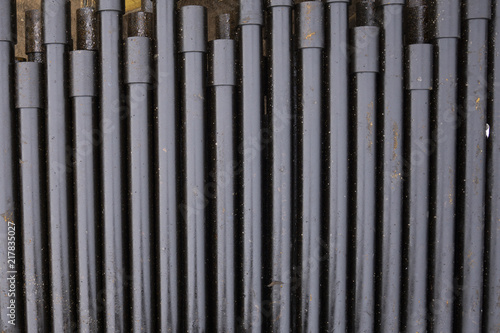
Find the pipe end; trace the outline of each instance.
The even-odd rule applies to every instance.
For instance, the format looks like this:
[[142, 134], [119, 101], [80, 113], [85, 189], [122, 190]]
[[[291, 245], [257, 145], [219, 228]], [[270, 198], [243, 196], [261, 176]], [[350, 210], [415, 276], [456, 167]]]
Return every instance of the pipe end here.
[[202, 6], [183, 6], [180, 11], [180, 28], [179, 32], [180, 36], [180, 45], [179, 52], [206, 52], [207, 48], [207, 25], [206, 8]]
[[42, 15], [41, 10], [37, 9], [32, 10], [25, 11], [25, 44], [26, 54], [41, 52], [43, 52], [43, 38]]
[[262, 0], [240, 0], [239, 17], [239, 25], [262, 25], [263, 23]]
[[235, 46], [234, 41], [230, 39], [217, 39], [209, 42], [209, 50], [208, 63], [209, 65], [208, 86], [235, 86], [235, 79], [234, 54]]
[[153, 19], [153, 14], [148, 12], [144, 12], [140, 11], [141, 12], [136, 12], [130, 13], [126, 15], [127, 25], [127, 37], [145, 37], [152, 38], [153, 26], [152, 27]]
[[356, 26], [377, 26], [376, 11], [376, 7], [375, 0], [361, 0], [356, 3]]
[[302, 2], [296, 5], [298, 12], [297, 18], [298, 20], [298, 48], [324, 48], [324, 32], [323, 3], [320, 1], [305, 1], [307, 2]]
[[230, 18], [231, 20], [230, 14], [222, 14], [217, 17], [216, 26], [216, 39], [230, 39], [231, 37], [231, 31]]
[[69, 63], [70, 61], [70, 97], [92, 97], [96, 96], [97, 92], [95, 89], [95, 81], [96, 59], [96, 52], [85, 50], [70, 51]]
[[128, 37], [125, 41], [125, 84], [141, 83], [150, 84], [152, 83], [151, 70], [151, 42], [149, 38], [141, 36], [137, 36], [133, 37]]
[[408, 46], [407, 52], [408, 66], [408, 80], [407, 84], [409, 90], [432, 90], [433, 84], [433, 44], [414, 44]]
[[371, 72], [379, 73], [379, 28], [374, 26], [363, 26], [353, 28], [354, 50], [353, 69], [354, 73]]
[[19, 62], [15, 64], [15, 82], [16, 86], [15, 93], [15, 108], [42, 108], [40, 89], [40, 76], [41, 66], [39, 63], [31, 62]]
[[78, 8], [76, 13], [77, 21], [77, 50], [97, 50], [96, 20], [96, 13], [95, 8], [89, 7]]

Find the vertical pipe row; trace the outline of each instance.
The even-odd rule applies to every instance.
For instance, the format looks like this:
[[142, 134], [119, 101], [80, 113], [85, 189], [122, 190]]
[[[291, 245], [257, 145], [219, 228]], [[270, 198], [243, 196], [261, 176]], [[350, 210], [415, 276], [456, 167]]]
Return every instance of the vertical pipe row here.
[[130, 14], [128, 30], [129, 37], [125, 39], [125, 77], [124, 82], [126, 86], [127, 112], [125, 130], [126, 135], [127, 183], [126, 197], [127, 207], [127, 218], [129, 234], [129, 250], [131, 263], [129, 274], [131, 280], [129, 289], [130, 293], [131, 323], [129, 328], [133, 331], [153, 331], [153, 304], [152, 297], [153, 277], [151, 264], [153, 251], [152, 234], [151, 177], [150, 159], [151, 155], [150, 128], [152, 115], [151, 110], [152, 101], [151, 90], [152, 77], [150, 71], [151, 67], [149, 30], [137, 29], [147, 23], [145, 13], [136, 12]]
[[220, 15], [219, 20], [218, 38], [209, 43], [209, 96], [210, 106], [207, 118], [208, 127], [207, 158], [208, 173], [207, 178], [207, 190], [211, 191], [208, 217], [209, 221], [209, 239], [214, 240], [209, 252], [212, 253], [211, 277], [209, 286], [211, 299], [207, 316], [215, 320], [212, 330], [219, 332], [235, 332], [235, 259], [234, 252], [235, 248], [234, 239], [235, 202], [234, 197], [235, 190], [234, 183], [234, 132], [233, 125], [235, 104], [234, 45], [234, 41], [230, 38], [229, 15]]
[[71, 51], [69, 56], [70, 68], [70, 93], [73, 127], [72, 139], [73, 143], [73, 163], [74, 201], [75, 207], [73, 219], [75, 224], [76, 250], [76, 278], [77, 314], [78, 330], [88, 332], [97, 330], [97, 288], [96, 221], [97, 213], [96, 208], [97, 202], [96, 198], [97, 188], [94, 174], [96, 155], [93, 139], [94, 130], [97, 123], [96, 104], [97, 91], [95, 87], [96, 79], [96, 60], [95, 9], [90, 7], [84, 7], [77, 10], [77, 51]]
[[24, 309], [24, 330], [29, 331], [48, 331], [49, 319], [47, 308], [46, 280], [47, 276], [45, 261], [47, 255], [46, 232], [41, 181], [41, 166], [43, 154], [41, 148], [41, 123], [43, 115], [42, 98], [43, 92], [40, 88], [40, 82], [41, 64], [34, 62], [23, 62], [15, 64], [16, 78], [16, 92], [15, 105], [17, 110], [19, 147], [20, 190], [20, 220], [22, 224], [23, 272], [25, 303]]
[[178, 310], [178, 267], [177, 212], [178, 200], [177, 157], [178, 151], [176, 142], [179, 135], [177, 110], [176, 41], [175, 0], [165, 0], [163, 1], [154, 1], [155, 25], [154, 29], [155, 41], [155, 85], [154, 149], [155, 191], [155, 212], [157, 251], [157, 278], [158, 328], [163, 332], [179, 330]]
[[423, 1], [408, 3], [405, 15], [407, 26], [405, 33], [407, 42], [407, 105], [405, 111], [405, 144], [404, 153], [405, 167], [404, 176], [405, 180], [404, 193], [404, 220], [403, 235], [404, 240], [403, 281], [404, 290], [402, 291], [403, 307], [402, 329], [411, 332], [422, 332], [427, 330], [427, 310], [428, 248], [429, 210], [430, 126], [429, 118], [432, 83], [432, 70], [433, 48], [432, 44], [426, 44], [425, 25], [426, 6]]
[[[25, 147], [17, 142], [19, 158], [20, 168], [19, 180], [28, 186], [23, 190], [21, 187], [20, 200], [20, 216], [22, 220], [23, 262], [24, 309], [26, 314], [22, 328], [28, 330], [33, 328], [48, 329], [50, 321], [48, 314], [48, 303], [44, 300], [35, 301], [33, 294], [39, 294], [43, 297], [48, 297], [49, 284], [48, 280], [48, 230], [46, 220], [46, 205], [44, 192], [46, 188], [44, 182], [45, 176], [40, 176], [45, 172], [43, 160], [43, 148], [44, 144], [43, 131], [44, 122], [43, 113], [43, 106], [39, 106], [40, 115], [36, 115], [32, 112], [25, 114], [17, 113], [15, 119], [17, 128], [37, 126], [37, 130], [30, 133], [18, 131], [21, 142], [26, 142], [30, 145]], [[43, 64], [43, 38], [42, 15], [39, 9], [25, 11], [25, 49], [29, 61]], [[43, 103], [43, 71], [40, 66], [28, 65], [25, 72], [32, 72], [37, 80], [36, 93], [38, 94], [37, 103]], [[24, 179], [22, 169], [24, 165], [23, 158], [28, 160], [28, 164], [33, 163], [34, 172], [27, 172]], [[33, 184], [34, 193], [38, 193], [39, 198], [33, 197], [31, 201], [27, 188]], [[38, 155], [32, 149], [29, 153], [27, 148], [37, 146], [39, 150]], [[24, 86], [23, 89], [26, 94], [28, 87]], [[22, 139], [23, 135], [28, 137], [26, 141]], [[26, 203], [27, 211], [23, 210]], [[24, 218], [30, 215], [34, 218]], [[22, 85], [17, 84], [16, 89]], [[23, 77], [20, 81], [27, 79]], [[25, 238], [28, 243], [24, 243]]]
[[262, 155], [261, 120], [263, 110], [261, 60], [262, 62], [262, 42], [261, 37], [263, 20], [262, 7], [262, 0], [239, 0], [239, 15], [239, 101], [239, 111], [236, 131], [238, 171], [236, 182], [239, 190], [237, 194], [237, 245], [238, 259], [241, 264], [238, 268], [237, 281], [237, 323], [239, 329], [247, 331], [259, 331], [262, 323], [262, 210], [262, 172], [261, 165]]
[[327, 127], [324, 132], [327, 160], [326, 170], [328, 179], [328, 184], [323, 201], [325, 218], [327, 229], [323, 231], [326, 235], [325, 240], [328, 247], [328, 256], [324, 287], [328, 290], [324, 294], [323, 323], [323, 330], [344, 332], [347, 328], [347, 308], [346, 304], [347, 296], [347, 271], [348, 227], [349, 220], [348, 211], [348, 178], [349, 150], [348, 144], [349, 114], [349, 60], [348, 47], [349, 43], [348, 18], [348, 12], [349, 0], [328, 0], [326, 6], [326, 76], [326, 88]]
[[50, 238], [49, 249], [50, 278], [52, 329], [70, 330], [74, 324], [74, 315], [71, 291], [73, 275], [70, 268], [72, 255], [70, 244], [73, 236], [70, 221], [71, 211], [68, 188], [68, 168], [66, 150], [68, 143], [68, 110], [67, 99], [68, 95], [67, 52], [70, 27], [68, 26], [67, 7], [71, 4], [66, 0], [42, 0], [42, 10], [44, 26], [45, 68], [46, 108], [46, 136], [48, 221]]
[[351, 191], [351, 217], [354, 224], [354, 253], [355, 265], [351, 280], [354, 280], [353, 317], [352, 323], [354, 330], [359, 332], [370, 331], [374, 330], [375, 306], [374, 275], [376, 211], [376, 186], [375, 181], [376, 159], [377, 76], [379, 69], [379, 28], [373, 25], [372, 1], [359, 2], [357, 6], [365, 6], [364, 10], [357, 11], [357, 22], [359, 26], [353, 29], [354, 54], [353, 73], [353, 108], [351, 169], [352, 184]]
[[459, 154], [458, 169], [458, 208], [457, 215], [458, 237], [457, 272], [459, 280], [459, 291], [460, 300], [457, 306], [457, 314], [455, 324], [464, 332], [477, 332], [481, 331], [482, 310], [484, 237], [486, 166], [486, 122], [487, 112], [488, 26], [491, 13], [491, 3], [487, 0], [481, 1], [465, 1], [465, 10], [462, 30], [463, 72], [460, 101], [463, 107], [458, 135]]
[[204, 7], [198, 6], [186, 6], [181, 8], [180, 15], [180, 40], [179, 51], [181, 79], [181, 173], [182, 177], [181, 194], [181, 241], [182, 285], [182, 330], [206, 331], [206, 313], [205, 309], [206, 295], [205, 266], [205, 188], [204, 184], [205, 178], [205, 118], [206, 106], [205, 102], [206, 34], [206, 11]]
[[458, 44], [460, 36], [460, 2], [453, 0], [436, 0], [433, 4], [433, 12], [432, 19], [434, 23], [434, 76], [433, 97], [431, 113], [431, 139], [432, 143], [431, 168], [431, 194], [430, 211], [431, 223], [429, 232], [430, 254], [430, 286], [430, 330], [438, 332], [453, 331], [454, 285], [455, 287], [454, 275], [456, 188], [456, 138], [458, 109], [457, 94], [457, 64]]
[[323, 2], [318, 1], [306, 1], [297, 5], [297, 29], [298, 97], [297, 119], [298, 127], [298, 197], [297, 234], [300, 235], [299, 246], [297, 250], [300, 281], [300, 287], [297, 293], [299, 299], [297, 303], [298, 329], [305, 332], [319, 331], [320, 307], [320, 271], [321, 249], [321, 151], [322, 118], [323, 114], [322, 91], [323, 52], [324, 42]]
[[122, 77], [121, 73], [122, 59], [122, 16], [124, 9], [124, 0], [97, 0], [98, 39], [99, 97], [98, 133], [100, 137], [100, 145], [98, 165], [99, 171], [99, 207], [100, 241], [103, 245], [100, 255], [100, 268], [102, 279], [99, 284], [103, 291], [99, 297], [99, 302], [104, 306], [100, 318], [103, 329], [111, 331], [125, 331], [124, 304], [124, 283], [125, 279], [123, 249], [123, 201], [121, 137]]
[[[17, 30], [15, 18], [16, 1], [2, 0], [0, 4], [1, 8], [0, 15], [0, 131], [0, 149], [4, 155], [0, 162], [0, 208], [0, 215], [5, 222], [0, 224], [0, 237], [2, 237], [2, 245], [0, 249], [0, 264], [3, 268], [0, 273], [0, 306], [6, 312], [0, 316], [0, 330], [11, 330], [16, 331], [17, 327], [8, 322], [15, 319], [15, 310], [11, 311], [11, 302], [20, 302], [10, 288], [15, 279], [21, 276], [16, 272], [22, 268], [19, 264], [21, 258], [15, 258], [19, 255], [20, 225], [16, 225], [15, 210], [14, 175], [13, 128], [13, 120], [12, 115], [14, 108], [13, 91], [14, 78], [11, 65], [14, 61], [14, 46], [16, 42]], [[11, 245], [15, 246], [15, 251], [8, 251]]]
[[500, 205], [497, 204], [500, 202], [500, 176], [495, 174], [500, 168], [500, 137], [498, 128], [500, 128], [500, 79], [499, 75], [500, 65], [500, 52], [497, 52], [497, 48], [500, 47], [499, 41], [500, 29], [500, 1], [494, 0], [492, 3], [492, 19], [490, 24], [489, 63], [488, 67], [489, 77], [488, 85], [489, 89], [488, 116], [488, 122], [489, 136], [487, 140], [487, 159], [486, 184], [487, 188], [486, 203], [486, 224], [485, 255], [485, 267], [486, 265], [485, 279], [483, 321], [483, 330], [489, 332], [500, 329], [500, 304], [497, 296], [500, 295]]
[[[292, 0], [266, 0], [264, 13], [262, 0], [241, 0], [237, 45], [232, 41], [228, 15], [219, 16], [217, 39], [206, 45], [206, 10], [200, 6], [185, 6], [179, 12], [179, 32], [176, 36], [175, 1], [142, 1], [142, 11], [129, 14], [124, 58], [121, 62], [123, 0], [99, 0], [96, 10], [88, 6], [77, 11], [77, 51], [71, 52], [69, 0], [42, 0], [42, 11], [26, 11], [26, 52], [30, 62], [13, 63], [13, 17], [10, 10], [0, 13], [0, 75], [5, 85], [0, 96], [0, 148], [6, 154], [0, 164], [0, 213], [6, 222], [0, 233], [6, 239], [0, 257], [7, 270], [0, 274], [0, 303], [8, 310], [0, 318], [3, 330], [164, 331], [444, 331], [475, 332], [498, 329], [500, 313], [498, 309], [498, 186], [494, 172], [499, 168], [495, 125], [497, 0], [432, 0], [432, 44], [428, 43], [427, 3], [422, 0], [358, 0], [352, 39], [353, 48], [348, 50], [348, 0], [299, 1], [292, 10]], [[9, 320], [13, 301], [22, 306], [15, 328]], [[349, 58], [353, 58], [352, 79], [349, 83]], [[17, 292], [11, 292], [18, 269]], [[154, 28], [156, 43], [149, 39]], [[12, 9], [12, 1], [0, 4]]]
[[266, 215], [265, 220], [270, 222], [269, 258], [270, 280], [263, 282], [269, 290], [270, 300], [270, 314], [266, 326], [270, 331], [291, 331], [291, 298], [292, 248], [291, 243], [292, 217], [292, 155], [291, 138], [292, 130], [291, 126], [292, 114], [292, 80], [291, 76], [292, 58], [292, 1], [269, 0], [267, 4], [267, 21], [269, 25], [267, 38], [269, 75], [267, 99], [267, 110], [266, 129], [269, 136], [269, 146], [266, 175], [271, 178], [266, 188], [268, 194], [265, 202], [270, 205]]
[[403, 10], [406, 0], [380, 0], [378, 9], [381, 28], [380, 33], [380, 67], [381, 72], [378, 89], [380, 106], [376, 116], [379, 125], [377, 129], [377, 166], [378, 170], [377, 233], [377, 289], [379, 296], [377, 296], [377, 315], [381, 315], [376, 325], [383, 332], [399, 332], [399, 324], [401, 263], [401, 244], [403, 197], [403, 112]]

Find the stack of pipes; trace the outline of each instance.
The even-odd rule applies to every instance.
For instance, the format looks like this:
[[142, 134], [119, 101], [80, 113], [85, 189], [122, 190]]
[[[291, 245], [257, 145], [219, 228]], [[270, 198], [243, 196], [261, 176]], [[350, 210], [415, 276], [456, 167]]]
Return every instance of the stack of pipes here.
[[[240, 0], [238, 21], [225, 14], [208, 23], [206, 7], [193, 5], [178, 7], [174, 0], [143, 0], [141, 11], [124, 14], [124, 0], [83, 1], [76, 13], [76, 46], [73, 50], [69, 0], [42, 0], [41, 8], [25, 12], [26, 60], [13, 55], [17, 37], [15, 0], [0, 0], [0, 213], [5, 222], [0, 224], [0, 330], [8, 332], [55, 331], [110, 332], [135, 331], [306, 332], [332, 331], [367, 332], [497, 332], [500, 326], [500, 175], [500, 142], [496, 127], [500, 122], [497, 37], [500, 32], [499, 0], [357, 0], [296, 1], [288, 0]], [[208, 25], [215, 25], [216, 39], [207, 41]]]

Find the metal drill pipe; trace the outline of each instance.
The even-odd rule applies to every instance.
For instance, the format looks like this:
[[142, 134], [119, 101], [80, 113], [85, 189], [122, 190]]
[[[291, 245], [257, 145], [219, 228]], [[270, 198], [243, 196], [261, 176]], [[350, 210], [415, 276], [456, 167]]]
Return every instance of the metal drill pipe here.
[[[294, 204], [298, 199], [299, 178], [298, 175], [298, 159], [294, 157], [298, 156], [298, 117], [297, 117], [299, 101], [298, 90], [298, 85], [292, 83], [292, 117], [291, 121], [292, 133], [291, 147], [292, 161], [291, 189], [292, 197], [292, 219], [291, 240], [292, 274], [290, 283], [291, 293], [291, 327], [297, 327], [299, 318], [295, 315], [297, 311], [299, 297], [297, 296], [299, 285], [298, 259], [299, 259], [294, 250], [298, 245], [298, 227], [295, 216], [298, 216], [298, 206]], [[298, 62], [295, 39], [292, 39], [292, 82], [297, 82], [299, 77]], [[296, 14], [292, 11], [292, 20]], [[292, 21], [292, 23], [295, 27], [296, 22]], [[292, 31], [292, 38], [293, 36], [293, 29]]]
[[457, 66], [458, 40], [460, 36], [460, 2], [455, 0], [437, 0], [433, 5], [433, 14], [432, 19], [435, 23], [434, 36], [434, 77], [433, 98], [431, 112], [431, 139], [432, 143], [430, 189], [431, 197], [429, 215], [431, 217], [429, 233], [430, 253], [429, 257], [430, 265], [430, 323], [429, 327], [431, 331], [442, 332], [453, 331], [454, 278], [455, 228], [456, 193], [455, 189], [456, 179], [456, 159], [457, 103]]
[[152, 0], [141, 0], [141, 10], [142, 12], [153, 13], [154, 9], [154, 1]]
[[[405, 274], [403, 296], [403, 313], [402, 330], [410, 332], [425, 332], [427, 327], [427, 298], [428, 232], [429, 218], [428, 214], [429, 196], [429, 182], [430, 128], [429, 116], [430, 106], [430, 91], [432, 87], [432, 60], [433, 54], [432, 44], [419, 44], [409, 45], [407, 50], [408, 68], [407, 79], [408, 101], [405, 118], [405, 170], [404, 174], [405, 182], [404, 196], [405, 200], [404, 219], [405, 239], [404, 243], [405, 251], [403, 270]], [[408, 18], [409, 22], [419, 25], [419, 23]]]
[[205, 88], [206, 50], [206, 8], [201, 6], [185, 6], [180, 9], [180, 40], [181, 106], [181, 173], [182, 177], [181, 194], [181, 235], [182, 289], [182, 306], [183, 311], [181, 323], [182, 330], [206, 331], [206, 313], [205, 304], [206, 300], [205, 259], [205, 207], [206, 203], [205, 192], [205, 169], [204, 165], [205, 157]]
[[42, 10], [44, 26], [45, 67], [46, 107], [46, 124], [47, 188], [49, 236], [50, 289], [51, 293], [50, 305], [53, 329], [69, 330], [73, 327], [75, 314], [71, 290], [73, 274], [71, 266], [73, 228], [70, 222], [71, 211], [68, 188], [68, 163], [65, 149], [68, 145], [68, 125], [67, 121], [68, 109], [67, 100], [68, 94], [67, 59], [68, 37], [70, 28], [67, 24], [67, 7], [71, 3], [65, 0], [42, 0]]
[[427, 42], [429, 29], [427, 16], [428, 12], [428, 6], [424, 0], [411, 0], [406, 3], [405, 10], [404, 14], [406, 19], [405, 24], [403, 28], [405, 32], [405, 42], [407, 45], [416, 44], [423, 44]]
[[94, 172], [96, 153], [93, 134], [97, 123], [96, 106], [97, 91], [95, 87], [96, 71], [96, 52], [87, 50], [70, 51], [70, 82], [71, 86], [70, 97], [72, 107], [74, 171], [74, 200], [75, 204], [74, 219], [76, 227], [76, 271], [77, 279], [76, 283], [78, 319], [78, 330], [90, 332], [97, 330], [97, 291], [96, 218], [97, 214], [96, 207], [97, 203], [96, 196], [97, 192], [96, 179]]
[[[12, 113], [14, 109], [14, 79], [11, 65], [14, 61], [14, 48], [16, 32], [15, 23], [11, 14], [16, 9], [16, 3], [9, 0], [0, 0], [0, 15], [0, 125], [0, 150], [4, 156], [0, 161], [0, 214], [6, 222], [0, 224], [0, 235], [3, 245], [0, 249], [0, 265], [5, 268], [0, 272], [0, 290], [6, 291], [0, 294], [0, 306], [6, 312], [12, 300], [16, 301], [18, 310], [21, 302], [9, 292], [10, 282], [6, 279], [11, 276], [9, 271], [16, 271], [22, 267], [18, 264], [21, 258], [13, 258], [9, 253], [7, 243], [10, 231], [15, 232], [16, 250], [16, 257], [21, 254], [17, 251], [21, 246], [19, 228], [16, 228], [15, 209], [14, 178], [15, 173], [13, 164], [15, 160], [13, 153]], [[12, 319], [5, 313], [0, 316], [0, 330], [6, 331], [11, 330], [16, 331], [20, 330], [20, 326], [9, 325], [8, 321]], [[21, 274], [15, 274], [16, 278], [20, 280]], [[13, 268], [8, 266], [14, 264]], [[22, 284], [18, 284], [19, 289]]]
[[46, 223], [42, 187], [41, 163], [42, 149], [41, 145], [42, 101], [41, 97], [43, 93], [40, 88], [40, 79], [41, 65], [35, 62], [23, 62], [15, 65], [16, 79], [16, 104], [18, 124], [20, 184], [20, 220], [22, 224], [23, 270], [23, 280], [25, 300], [24, 309], [24, 331], [47, 331], [50, 324], [48, 309], [47, 284], [48, 273], [46, 263], [48, 251]]
[[458, 253], [457, 258], [459, 289], [459, 301], [456, 308], [457, 314], [455, 325], [464, 332], [479, 332], [482, 328], [483, 268], [485, 208], [486, 160], [486, 122], [487, 112], [488, 26], [491, 8], [489, 0], [481, 1], [467, 1], [464, 8], [465, 19], [462, 30], [463, 48], [463, 64], [461, 92], [461, 97], [460, 101], [464, 109], [458, 134], [459, 153], [458, 158], [458, 170], [457, 199], [458, 203], [457, 218], [458, 237], [457, 244]]
[[82, 50], [97, 51], [97, 29], [96, 12], [93, 7], [83, 7], [76, 10], [77, 38], [77, 50]]
[[155, 18], [154, 27], [156, 53], [155, 58], [156, 71], [154, 132], [155, 182], [155, 211], [157, 251], [157, 273], [158, 319], [158, 327], [163, 332], [180, 330], [178, 314], [178, 267], [177, 262], [178, 254], [177, 227], [178, 197], [178, 159], [177, 138], [179, 134], [177, 110], [176, 57], [176, 35], [175, 2], [172, 0], [154, 1]]
[[354, 251], [355, 264], [354, 273], [353, 325], [356, 332], [366, 332], [374, 330], [375, 304], [374, 275], [375, 271], [375, 263], [376, 191], [375, 181], [376, 163], [376, 126], [377, 104], [377, 75], [379, 68], [378, 49], [379, 31], [378, 27], [370, 26], [361, 26], [353, 29], [354, 46], [353, 109], [352, 135], [354, 139], [351, 160], [351, 168], [353, 183], [351, 190], [351, 216], [354, 223], [354, 234], [355, 238]]
[[78, 329], [83, 332], [96, 331], [98, 327], [97, 300], [98, 279], [97, 264], [97, 228], [96, 224], [97, 214], [96, 207], [98, 203], [96, 199], [97, 195], [96, 177], [94, 173], [97, 153], [94, 142], [94, 131], [97, 127], [97, 103], [96, 74], [97, 56], [95, 51], [97, 47], [96, 26], [96, 14], [94, 8], [87, 7], [77, 9], [77, 51], [70, 52], [70, 97], [72, 108], [73, 132], [73, 165], [74, 199], [75, 207], [74, 218], [76, 226], [76, 284], [78, 317], [77, 321]]
[[298, 110], [298, 181], [298, 214], [296, 222], [299, 229], [297, 235], [300, 235], [298, 253], [299, 274], [300, 278], [300, 291], [296, 294], [299, 298], [297, 311], [299, 330], [306, 332], [319, 330], [320, 308], [320, 264], [321, 242], [321, 156], [322, 98], [322, 81], [324, 37], [323, 16], [323, 3], [318, 1], [308, 1], [297, 4], [297, 21], [298, 71], [298, 95], [299, 99]]
[[380, 14], [380, 46], [381, 50], [379, 86], [379, 99], [380, 111], [377, 115], [377, 155], [377, 222], [377, 292], [377, 317], [376, 325], [383, 332], [399, 332], [399, 324], [401, 267], [401, 239], [403, 210], [403, 130], [403, 8], [406, 0], [380, 0], [378, 10]]
[[28, 57], [28, 61], [33, 62], [43, 63], [43, 36], [42, 19], [42, 15], [41, 10], [37, 9], [25, 11], [25, 47], [26, 53]]
[[349, 61], [348, 46], [349, 42], [348, 15], [348, 7], [351, 0], [328, 0], [326, 7], [326, 83], [328, 88], [326, 96], [327, 118], [327, 126], [325, 130], [326, 150], [326, 168], [329, 186], [325, 186], [324, 207], [323, 211], [328, 225], [325, 239], [328, 247], [328, 254], [324, 279], [325, 292], [323, 301], [322, 330], [345, 332], [347, 328], [347, 283], [348, 217], [348, 179], [349, 149], [348, 145], [349, 113]]
[[237, 308], [236, 313], [238, 329], [249, 331], [259, 331], [262, 324], [262, 179], [261, 153], [262, 149], [261, 128], [261, 117], [263, 108], [261, 63], [262, 59], [262, 42], [261, 37], [263, 20], [262, 5], [262, 0], [239, 0], [239, 52], [238, 56], [239, 94], [240, 110], [236, 119], [237, 165], [236, 186], [240, 189], [237, 194], [237, 241], [237, 297]]
[[103, 245], [101, 252], [102, 260], [100, 268], [102, 280], [100, 282], [103, 292], [99, 299], [104, 308], [100, 318], [102, 329], [113, 331], [125, 331], [124, 281], [123, 234], [123, 200], [121, 134], [122, 79], [121, 70], [122, 61], [121, 57], [122, 45], [122, 16], [124, 9], [124, 0], [98, 0], [97, 5], [98, 36], [99, 92], [99, 121], [98, 132], [100, 136], [99, 167], [98, 175], [100, 196], [99, 221], [102, 231], [100, 241]]
[[[355, 15], [354, 15], [356, 26], [376, 26], [377, 24], [376, 8], [375, 3], [376, 5], [376, 0], [358, 0], [355, 4]], [[388, 3], [389, 1], [379, 0], [383, 3]], [[397, 0], [398, 2], [402, 0]]]
[[131, 36], [125, 40], [125, 78], [127, 102], [126, 134], [127, 168], [127, 209], [129, 236], [129, 243], [131, 263], [129, 275], [131, 276], [130, 293], [131, 321], [130, 328], [135, 332], [153, 330], [153, 308], [152, 293], [153, 277], [151, 264], [153, 260], [152, 223], [150, 152], [151, 153], [150, 121], [152, 117], [151, 110], [152, 97], [151, 92], [152, 77], [150, 71], [151, 66], [150, 51], [150, 39], [146, 37]]
[[127, 36], [147, 37], [152, 38], [153, 29], [152, 31], [153, 23], [153, 13], [149, 12], [144, 12], [133, 12], [126, 15], [125, 17], [127, 21]]
[[[25, 11], [25, 48], [28, 61], [43, 64], [45, 61], [45, 57], [43, 41], [43, 33], [42, 12], [40, 9]], [[39, 73], [41, 88], [43, 92], [41, 95], [42, 101], [45, 105], [44, 99], [45, 91], [44, 84], [45, 80], [43, 67]], [[42, 129], [46, 126], [43, 118], [41, 122]], [[45, 162], [42, 160], [42, 167], [45, 167]], [[40, 143], [45, 146], [43, 139]]]
[[215, 24], [216, 26], [216, 38], [219, 39], [231, 39], [231, 29], [230, 18], [231, 20], [230, 14], [222, 14], [217, 17]]
[[213, 193], [209, 196], [210, 200], [208, 208], [209, 234], [212, 260], [211, 271], [208, 276], [210, 283], [209, 288], [212, 292], [209, 296], [213, 305], [208, 309], [209, 317], [214, 318], [213, 330], [219, 332], [235, 332], [235, 284], [234, 227], [234, 212], [235, 208], [234, 195], [235, 191], [234, 184], [234, 138], [233, 121], [234, 117], [236, 85], [234, 71], [234, 41], [230, 39], [217, 39], [209, 43], [209, 93], [208, 134], [208, 186]]
[[500, 295], [500, 230], [499, 226], [500, 216], [500, 175], [496, 174], [500, 168], [500, 81], [499, 73], [500, 67], [500, 53], [496, 51], [499, 46], [498, 36], [500, 35], [500, 1], [494, 0], [492, 3], [492, 17], [489, 38], [490, 38], [489, 49], [494, 51], [489, 52], [489, 96], [488, 113], [489, 137], [487, 140], [487, 177], [486, 184], [487, 188], [486, 203], [486, 229], [485, 250], [485, 265], [486, 263], [484, 298], [484, 316], [483, 329], [488, 332], [493, 332], [500, 327], [500, 306], [497, 295]]
[[291, 137], [292, 129], [291, 125], [292, 117], [292, 42], [292, 0], [269, 0], [267, 3], [268, 33], [267, 37], [269, 58], [268, 69], [270, 73], [268, 83], [266, 129], [270, 138], [269, 146], [265, 166], [268, 170], [264, 173], [269, 177], [269, 181], [265, 181], [266, 196], [264, 200], [270, 205], [264, 218], [270, 222], [270, 231], [264, 234], [271, 238], [266, 242], [270, 256], [267, 260], [268, 264], [269, 280], [265, 280], [266, 298], [270, 300], [270, 315], [265, 318], [268, 331], [284, 331], [289, 332], [291, 328], [291, 298], [292, 250], [291, 246], [292, 214], [292, 158]]

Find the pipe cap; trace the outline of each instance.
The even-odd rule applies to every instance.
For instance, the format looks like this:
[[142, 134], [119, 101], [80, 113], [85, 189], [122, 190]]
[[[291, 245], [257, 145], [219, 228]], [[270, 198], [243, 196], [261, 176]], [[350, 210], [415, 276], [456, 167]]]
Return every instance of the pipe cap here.
[[95, 83], [95, 77], [96, 55], [95, 51], [82, 50], [70, 52], [70, 97], [92, 97], [96, 96]]
[[408, 90], [432, 90], [433, 84], [433, 44], [413, 44], [408, 46], [407, 55], [409, 72], [408, 79]]
[[363, 26], [353, 28], [354, 48], [354, 73], [369, 72], [379, 72], [379, 28], [374, 26]]
[[298, 13], [297, 17], [298, 21], [298, 45], [299, 49], [306, 48], [324, 48], [324, 34], [323, 3], [319, 1], [307, 1], [298, 4], [297, 7]]
[[235, 86], [234, 50], [235, 48], [233, 40], [227, 39], [217, 39], [209, 42], [209, 79], [208, 86]]
[[68, 30], [71, 28], [67, 25], [68, 21], [68, 15], [71, 11], [71, 2], [66, 0], [46, 0], [42, 2], [43, 25], [44, 31], [43, 29], [44, 44], [66, 44], [69, 40], [69, 35]]
[[262, 0], [240, 0], [239, 21], [239, 25], [262, 25], [263, 23]]
[[206, 8], [202, 6], [183, 6], [180, 11], [180, 48], [179, 52], [206, 52], [207, 36], [207, 31]]
[[41, 64], [33, 62], [19, 62], [15, 64], [15, 80], [16, 84], [15, 95], [15, 108], [42, 108], [40, 88], [40, 78]]
[[125, 4], [125, 0], [97, 0], [97, 11], [117, 11], [122, 13], [124, 12]]
[[140, 83], [152, 84], [151, 66], [150, 39], [146, 37], [128, 37], [125, 41], [125, 84]]

